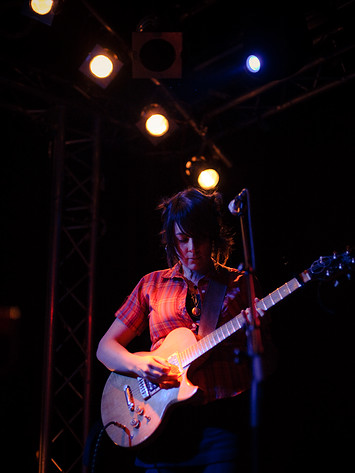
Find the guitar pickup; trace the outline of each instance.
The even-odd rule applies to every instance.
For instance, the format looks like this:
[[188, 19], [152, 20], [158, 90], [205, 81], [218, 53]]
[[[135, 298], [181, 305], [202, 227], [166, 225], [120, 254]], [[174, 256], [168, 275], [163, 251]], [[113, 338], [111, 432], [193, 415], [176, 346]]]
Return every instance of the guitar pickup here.
[[135, 407], [134, 402], [132, 391], [129, 385], [125, 385], [124, 387], [124, 391], [127, 405], [130, 411], [134, 411]]

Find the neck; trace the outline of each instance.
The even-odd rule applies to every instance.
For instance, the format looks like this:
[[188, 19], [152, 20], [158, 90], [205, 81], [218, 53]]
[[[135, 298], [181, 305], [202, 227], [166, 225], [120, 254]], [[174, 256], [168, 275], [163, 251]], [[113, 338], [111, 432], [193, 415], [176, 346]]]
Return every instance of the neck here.
[[206, 270], [204, 271], [195, 271], [188, 268], [182, 264], [183, 272], [184, 275], [186, 279], [190, 280], [192, 282], [196, 285], [198, 284], [199, 280], [203, 278], [210, 270], [210, 268], [206, 268]]

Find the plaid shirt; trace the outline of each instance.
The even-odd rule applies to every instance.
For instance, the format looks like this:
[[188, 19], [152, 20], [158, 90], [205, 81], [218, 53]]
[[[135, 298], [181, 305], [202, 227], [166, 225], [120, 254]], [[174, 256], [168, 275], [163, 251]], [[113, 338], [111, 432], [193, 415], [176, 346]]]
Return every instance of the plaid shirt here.
[[[186, 310], [186, 302], [188, 285], [181, 271], [181, 264], [177, 263], [173, 268], [152, 272], [142, 278], [115, 315], [128, 327], [140, 335], [148, 325], [152, 344], [151, 350], [157, 349], [163, 342], [166, 336], [173, 330], [180, 327], [186, 327], [196, 333], [197, 326]], [[188, 374], [190, 381], [199, 386], [203, 394], [203, 401], [208, 402], [217, 399], [234, 396], [248, 388], [250, 384], [250, 369], [247, 363], [235, 363], [234, 347], [246, 351], [246, 341], [245, 332], [241, 330], [227, 339], [211, 351], [206, 361]], [[203, 303], [209, 280], [212, 277], [226, 284], [227, 288], [217, 326], [224, 324], [248, 306], [245, 274], [237, 270], [215, 263], [215, 270], [199, 281], [198, 288]]]

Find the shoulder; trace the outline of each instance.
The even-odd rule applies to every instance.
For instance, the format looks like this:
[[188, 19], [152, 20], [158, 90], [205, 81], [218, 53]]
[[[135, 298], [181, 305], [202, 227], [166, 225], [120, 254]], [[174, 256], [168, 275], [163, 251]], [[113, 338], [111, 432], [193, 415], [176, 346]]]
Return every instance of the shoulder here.
[[178, 275], [175, 267], [171, 268], [169, 268], [153, 271], [143, 276], [140, 281], [141, 284], [157, 284], [155, 283], [166, 281], [174, 278]]
[[245, 272], [232, 267], [231, 267], [217, 263], [215, 263], [215, 269], [219, 279], [221, 279], [225, 284], [229, 285], [233, 285], [239, 282], [240, 282], [241, 279], [245, 277]]

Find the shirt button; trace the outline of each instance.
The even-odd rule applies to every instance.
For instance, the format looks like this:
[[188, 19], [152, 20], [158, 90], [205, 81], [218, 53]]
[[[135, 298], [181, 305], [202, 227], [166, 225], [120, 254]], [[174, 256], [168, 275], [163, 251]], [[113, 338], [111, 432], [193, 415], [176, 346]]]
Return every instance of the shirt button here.
[[205, 293], [205, 289], [202, 289], [201, 292], [204, 293]]

